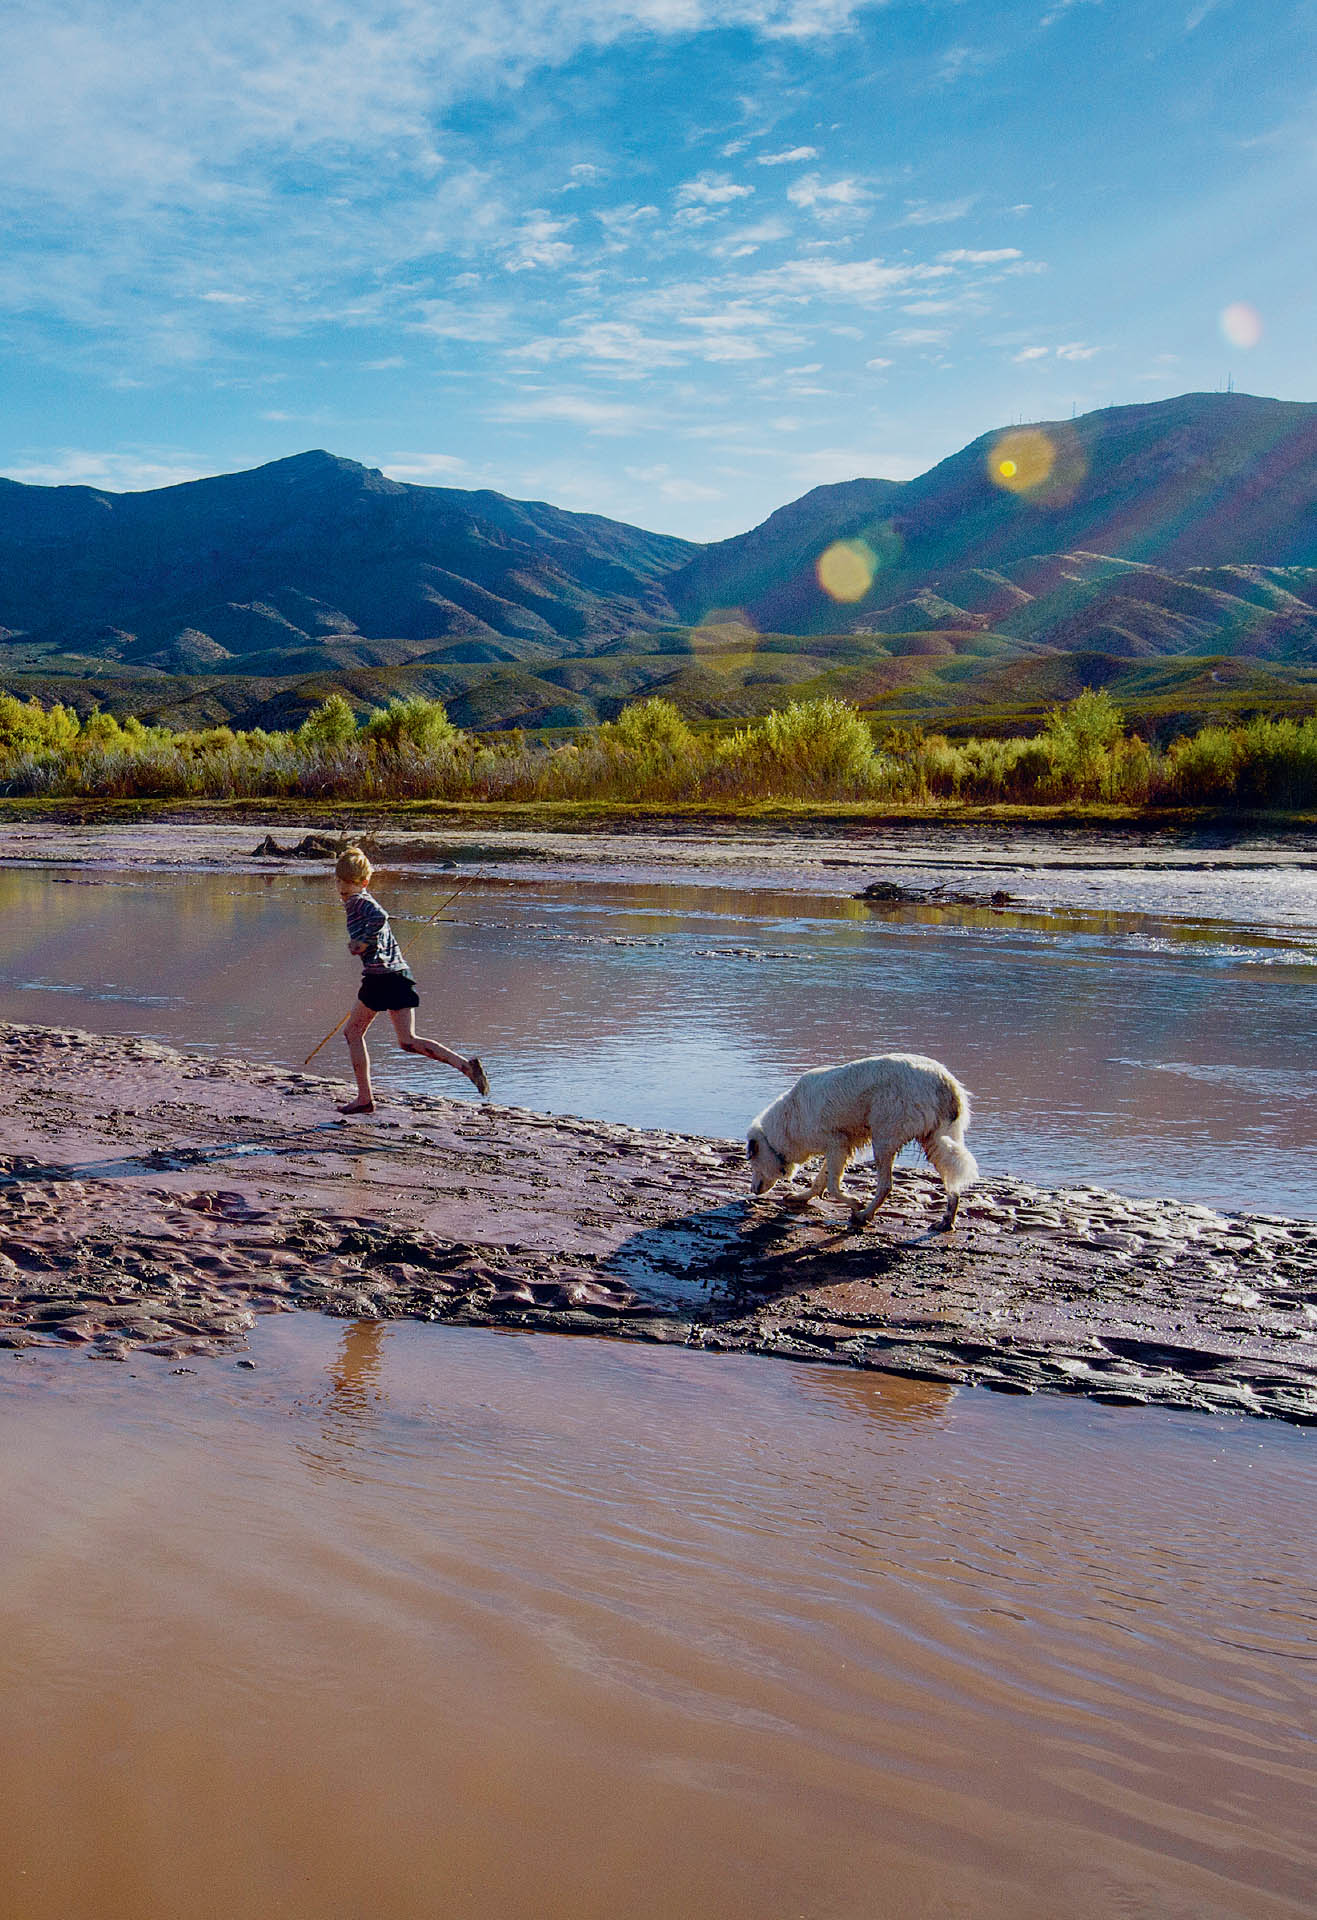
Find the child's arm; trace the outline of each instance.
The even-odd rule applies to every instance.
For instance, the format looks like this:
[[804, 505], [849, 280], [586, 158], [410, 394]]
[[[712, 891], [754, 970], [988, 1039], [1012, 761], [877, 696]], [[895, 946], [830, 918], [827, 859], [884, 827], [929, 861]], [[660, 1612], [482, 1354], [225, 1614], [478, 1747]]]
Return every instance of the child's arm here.
[[347, 916], [350, 953], [361, 957], [368, 962], [374, 959], [380, 931], [387, 926], [387, 916], [378, 903], [368, 896], [358, 895], [348, 903]]

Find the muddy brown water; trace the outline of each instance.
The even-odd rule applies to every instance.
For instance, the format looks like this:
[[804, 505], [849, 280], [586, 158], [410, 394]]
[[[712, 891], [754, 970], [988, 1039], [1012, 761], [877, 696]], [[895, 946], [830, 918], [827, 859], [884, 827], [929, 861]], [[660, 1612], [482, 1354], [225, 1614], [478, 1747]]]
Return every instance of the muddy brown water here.
[[254, 1370], [203, 1360], [195, 1373], [25, 1355], [0, 1369], [0, 1911], [16, 1920], [429, 1920], [614, 1920], [860, 1920], [860, 1916], [1300, 1916], [1313, 1912], [1317, 1576], [1311, 1533], [1311, 1443], [1304, 1434], [1042, 1401], [1025, 1403], [829, 1369], [568, 1340], [292, 1316], [261, 1328]]
[[[485, 1058], [500, 1102], [639, 1125], [732, 1137], [805, 1067], [885, 1049], [929, 1052], [949, 1063], [977, 1098], [972, 1141], [984, 1168], [1046, 1185], [1085, 1183], [1289, 1215], [1317, 1215], [1317, 886], [1311, 873], [1161, 875], [1135, 872], [1064, 879], [1067, 901], [1048, 909], [908, 908], [877, 913], [849, 897], [760, 887], [487, 876], [452, 905], [449, 924], [419, 925], [452, 888], [451, 876], [386, 873], [379, 884], [421, 985], [421, 1029]], [[345, 950], [341, 909], [324, 874], [69, 869], [0, 871], [0, 1007], [9, 1018], [145, 1036], [294, 1067], [351, 1004], [358, 975]], [[396, 1054], [382, 1020], [376, 1053], [380, 1090], [465, 1091], [448, 1070]], [[1158, 912], [1157, 897], [1192, 883], [1195, 914]], [[347, 1074], [341, 1041], [319, 1054], [316, 1070]], [[1214, 889], [1218, 918], [1203, 917]]]

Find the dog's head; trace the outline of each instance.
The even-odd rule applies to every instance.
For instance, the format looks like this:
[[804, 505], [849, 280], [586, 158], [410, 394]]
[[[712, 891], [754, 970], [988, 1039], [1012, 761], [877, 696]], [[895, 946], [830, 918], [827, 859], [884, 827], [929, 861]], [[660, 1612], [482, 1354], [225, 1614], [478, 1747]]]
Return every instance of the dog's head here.
[[760, 1124], [756, 1122], [750, 1127], [747, 1138], [747, 1160], [750, 1172], [752, 1192], [756, 1197], [766, 1193], [789, 1172], [786, 1161], [768, 1141]]

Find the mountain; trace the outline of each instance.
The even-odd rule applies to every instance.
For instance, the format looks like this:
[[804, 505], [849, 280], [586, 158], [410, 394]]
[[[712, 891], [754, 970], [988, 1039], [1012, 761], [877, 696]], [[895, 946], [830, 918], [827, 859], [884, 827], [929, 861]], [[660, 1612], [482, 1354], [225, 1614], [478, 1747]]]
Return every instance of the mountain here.
[[[1201, 651], [1208, 635], [1234, 649], [1314, 656], [1313, 568], [1317, 566], [1317, 406], [1232, 394], [1198, 394], [987, 434], [910, 483], [863, 479], [816, 489], [751, 532], [703, 549], [664, 586], [686, 622], [735, 613], [762, 631], [883, 633], [970, 626], [1040, 639], [1065, 647], [1098, 644], [1107, 631], [1122, 654]], [[818, 556], [837, 541], [863, 543], [871, 556], [872, 584], [857, 600], [835, 601], [818, 584]]]
[[0, 624], [13, 643], [174, 671], [309, 671], [317, 668], [397, 664], [452, 645], [493, 644], [496, 658], [549, 657], [674, 617], [661, 582], [696, 551], [693, 544], [598, 517], [481, 492], [404, 485], [350, 461], [314, 451], [245, 472], [132, 495], [81, 487], [40, 488], [0, 480]]
[[[625, 701], [661, 693], [694, 719], [729, 720], [760, 714], [790, 698], [833, 692], [897, 723], [972, 724], [975, 713], [1035, 718], [1071, 687], [1106, 684], [1159, 726], [1183, 694], [1184, 712], [1310, 711], [1317, 674], [1317, 406], [1215, 393], [988, 434], [912, 482], [860, 479], [812, 490], [742, 536], [704, 547], [615, 522], [490, 493], [410, 486], [319, 451], [250, 471], [134, 495], [0, 482], [0, 686], [21, 694], [189, 725], [292, 726], [336, 687], [362, 712], [411, 692], [442, 699], [463, 727], [565, 728], [612, 716]], [[819, 556], [846, 543], [854, 599], [833, 599], [818, 585]]]

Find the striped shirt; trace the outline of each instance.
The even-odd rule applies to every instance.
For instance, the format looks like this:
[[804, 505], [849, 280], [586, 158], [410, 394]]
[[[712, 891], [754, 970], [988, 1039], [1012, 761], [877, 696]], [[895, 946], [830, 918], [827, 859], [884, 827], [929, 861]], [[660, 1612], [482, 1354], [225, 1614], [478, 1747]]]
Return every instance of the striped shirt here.
[[387, 913], [368, 891], [350, 896], [345, 905], [349, 946], [361, 946], [361, 958], [364, 971], [371, 974], [396, 973], [413, 977], [389, 925]]

